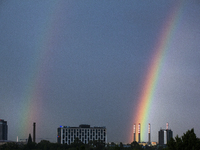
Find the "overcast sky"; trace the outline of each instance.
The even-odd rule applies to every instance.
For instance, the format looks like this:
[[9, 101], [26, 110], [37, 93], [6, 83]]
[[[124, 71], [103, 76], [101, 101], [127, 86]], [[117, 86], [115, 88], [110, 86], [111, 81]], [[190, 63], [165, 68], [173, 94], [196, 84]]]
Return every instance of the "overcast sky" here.
[[[89, 124], [93, 126], [106, 126], [108, 142], [131, 142], [134, 114], [141, 90], [146, 71], [149, 66], [160, 33], [173, 8], [179, 1], [167, 0], [140, 1], [136, 0], [91, 0], [33, 0], [1, 0], [0, 5], [0, 118], [8, 121], [8, 136], [9, 140], [23, 139], [28, 138], [28, 134], [32, 132], [32, 123], [36, 121], [36, 139], [38, 143], [42, 138], [56, 143], [57, 129], [60, 125], [69, 126], [78, 126], [82, 124]], [[195, 133], [200, 137], [200, 112], [199, 108], [200, 104], [200, 2], [196, 0], [182, 2], [178, 10], [180, 14], [175, 25], [168, 48], [165, 55], [151, 108], [149, 120], [152, 126], [152, 141], [158, 141], [158, 131], [160, 127], [165, 128], [165, 123], [168, 122], [175, 135], [181, 136], [189, 129], [194, 128]]]

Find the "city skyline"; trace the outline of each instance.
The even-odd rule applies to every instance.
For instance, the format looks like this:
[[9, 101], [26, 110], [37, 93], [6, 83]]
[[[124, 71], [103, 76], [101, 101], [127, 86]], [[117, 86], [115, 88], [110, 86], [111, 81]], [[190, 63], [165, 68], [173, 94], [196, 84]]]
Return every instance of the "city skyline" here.
[[[58, 141], [58, 138], [62, 137], [61, 135], [64, 131], [61, 132], [61, 128], [63, 130], [65, 130], [65, 128], [67, 133], [68, 132], [72, 133], [71, 132], [67, 130], [68, 129], [73, 130], [73, 132], [75, 132], [74, 129], [75, 130], [77, 130], [77, 137], [76, 136], [74, 137], [73, 135], [73, 139], [70, 139], [70, 143], [72, 143], [74, 140], [76, 138], [85, 137], [85, 134], [84, 137], [81, 133], [78, 137], [79, 130], [80, 129], [84, 129], [84, 133], [85, 133], [85, 129], [88, 130], [87, 132], [89, 132], [90, 129], [92, 131], [90, 131], [91, 133], [94, 128], [96, 133], [96, 130], [101, 129], [105, 130], [104, 132], [107, 133], [107, 130], [106, 132], [106, 126], [97, 126], [91, 127], [90, 125], [86, 124], [82, 124], [78, 126], [72, 126], [62, 125], [57, 128], [57, 141], [58, 143], [62, 143], [60, 139]], [[135, 141], [139, 143], [147, 143], [147, 144], [151, 143], [151, 130], [150, 123], [148, 125], [148, 141], [141, 141], [140, 138], [140, 133], [142, 132], [140, 128], [141, 124], [139, 122], [138, 127], [138, 132], [136, 132], [136, 124], [133, 125], [133, 140], [131, 140], [131, 142]], [[4, 119], [0, 119], [1, 122], [3, 122], [2, 126], [3, 125], [6, 123], [6, 128], [2, 128], [1, 131], [2, 135], [6, 137], [4, 140], [7, 141], [12, 141], [9, 139], [7, 139], [8, 129], [7, 121], [4, 121]], [[33, 122], [32, 131], [33, 132], [28, 134], [30, 135], [28, 136], [33, 137], [33, 142], [36, 142], [36, 122]], [[16, 142], [21, 142], [28, 141], [28, 137], [24, 139], [19, 139], [18, 135], [17, 138]], [[166, 125], [166, 129], [160, 128], [160, 132], [162, 130], [172, 130], [169, 128], [169, 124], [167, 121]], [[93, 135], [95, 138], [95, 140], [97, 140], [99, 136], [99, 134], [97, 138], [95, 133], [95, 136]], [[159, 137], [157, 141], [152, 141], [153, 142], [157, 142], [158, 144], [159, 139]], [[136, 133], [138, 133], [138, 136], [135, 136]], [[104, 135], [106, 137], [106, 141], [107, 141], [107, 134], [106, 135], [106, 136]], [[129, 144], [131, 143], [127, 143], [125, 144]], [[68, 137], [67, 135], [64, 136]], [[88, 138], [87, 143], [89, 140]], [[90, 139], [91, 141], [91, 136]], [[64, 137], [63, 140], [65, 139]], [[13, 142], [15, 142], [14, 140]], [[173, 135], [172, 136], [173, 138]]]
[[[133, 125], [141, 123], [141, 141], [148, 141], [148, 123], [151, 123], [151, 141], [158, 141], [157, 132], [161, 127], [165, 127], [165, 123], [169, 122], [174, 136], [181, 135], [186, 131], [193, 128], [198, 137], [200, 137], [199, 119], [200, 112], [198, 108], [200, 93], [200, 69], [199, 65], [200, 61], [200, 26], [200, 4], [198, 0], [188, 1], [184, 0], [142, 1], [129, 0], [125, 1], [96, 1], [91, 0], [81, 1], [55, 0], [41, 1], [12, 0], [0, 2], [0, 65], [0, 92], [1, 108], [0, 118], [7, 120], [9, 130], [8, 135], [8, 140], [25, 139], [32, 132], [33, 122], [36, 122], [36, 142], [44, 139], [56, 143], [56, 128], [62, 125], [76, 126], [80, 124], [89, 124], [93, 126], [107, 126], [107, 142], [117, 142], [130, 143], [133, 138]], [[152, 71], [154, 60], [156, 69]]]

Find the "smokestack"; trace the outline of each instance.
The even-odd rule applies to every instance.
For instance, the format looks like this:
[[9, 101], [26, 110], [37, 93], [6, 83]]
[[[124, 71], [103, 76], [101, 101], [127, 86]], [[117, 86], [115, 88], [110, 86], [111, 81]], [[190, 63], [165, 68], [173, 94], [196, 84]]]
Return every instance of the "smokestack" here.
[[138, 143], [140, 143], [140, 124], [139, 122], [138, 129]]
[[169, 125], [167, 121], [166, 126], [166, 130], [170, 129], [169, 128]]
[[136, 125], [134, 123], [133, 128], [133, 141], [136, 141]]
[[150, 134], [151, 130], [150, 123], [148, 125], [148, 142], [150, 145], [151, 141], [151, 134], [150, 136], [151, 132]]
[[36, 123], [34, 121], [33, 126], [33, 142], [35, 142], [36, 134], [36, 129], [35, 131], [36, 127]]

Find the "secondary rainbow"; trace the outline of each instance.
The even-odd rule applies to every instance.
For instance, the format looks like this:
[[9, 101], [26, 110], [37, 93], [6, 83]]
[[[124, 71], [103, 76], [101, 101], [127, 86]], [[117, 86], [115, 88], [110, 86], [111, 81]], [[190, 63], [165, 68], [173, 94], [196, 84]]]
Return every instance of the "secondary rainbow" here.
[[161, 71], [162, 65], [164, 62], [167, 51], [168, 51], [171, 39], [178, 24], [182, 11], [184, 5], [183, 1], [181, 1], [174, 7], [165, 21], [160, 34], [157, 41], [153, 51], [154, 51], [148, 67], [147, 72], [145, 72], [146, 75], [144, 81], [143, 86], [140, 93], [137, 105], [137, 109], [134, 112], [134, 124], [135, 122], [137, 129], [140, 122], [141, 126], [141, 136], [140, 134], [141, 140], [139, 141], [143, 141], [145, 140], [147, 136], [148, 122], [147, 123], [149, 116], [150, 118], [150, 110], [152, 102], [154, 98], [154, 94], [156, 90], [156, 87], [158, 83], [159, 76]]
[[45, 18], [40, 22], [38, 22], [38, 27], [36, 32], [37, 34], [37, 39], [34, 41], [35, 45], [35, 50], [31, 59], [28, 63], [29, 63], [29, 68], [26, 79], [25, 80], [23, 92], [21, 98], [21, 102], [19, 105], [19, 110], [18, 114], [19, 122], [18, 126], [19, 130], [17, 134], [18, 134], [20, 138], [27, 138], [29, 133], [32, 133], [32, 130], [33, 122], [41, 122], [39, 121], [45, 118], [42, 118], [41, 110], [46, 106], [43, 106], [44, 100], [44, 91], [42, 91], [45, 87], [47, 83], [47, 79], [50, 75], [49, 74], [48, 75], [51, 64], [51, 60], [53, 56], [54, 49], [53, 49], [55, 41], [56, 41], [55, 36], [59, 34], [59, 31], [57, 27], [60, 20], [57, 19], [59, 15], [57, 13], [62, 6], [62, 3], [56, 2], [51, 2], [53, 3], [49, 3], [49, 7], [52, 8], [47, 10]]

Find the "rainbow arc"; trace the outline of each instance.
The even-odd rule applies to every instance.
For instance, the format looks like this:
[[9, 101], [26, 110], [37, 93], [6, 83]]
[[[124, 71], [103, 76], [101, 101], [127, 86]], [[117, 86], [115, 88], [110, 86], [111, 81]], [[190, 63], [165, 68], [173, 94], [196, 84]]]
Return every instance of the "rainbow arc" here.
[[[136, 128], [140, 122], [140, 141], [144, 141], [148, 135], [147, 133], [148, 127], [148, 120], [150, 117], [150, 111], [152, 103], [158, 82], [159, 76], [160, 78], [161, 69], [165, 60], [165, 58], [169, 49], [170, 43], [175, 31], [178, 24], [179, 20], [180, 19], [184, 4], [184, 1], [179, 1], [174, 7], [170, 13], [165, 21], [160, 33], [158, 39], [154, 48], [154, 52], [151, 59], [147, 70], [145, 79], [139, 97], [136, 110], [134, 110], [134, 120], [133, 124], [136, 124]], [[139, 131], [136, 130], [136, 132], [139, 132]], [[139, 138], [137, 138], [138, 142]], [[139, 137], [139, 134], [135, 134], [138, 135]]]

